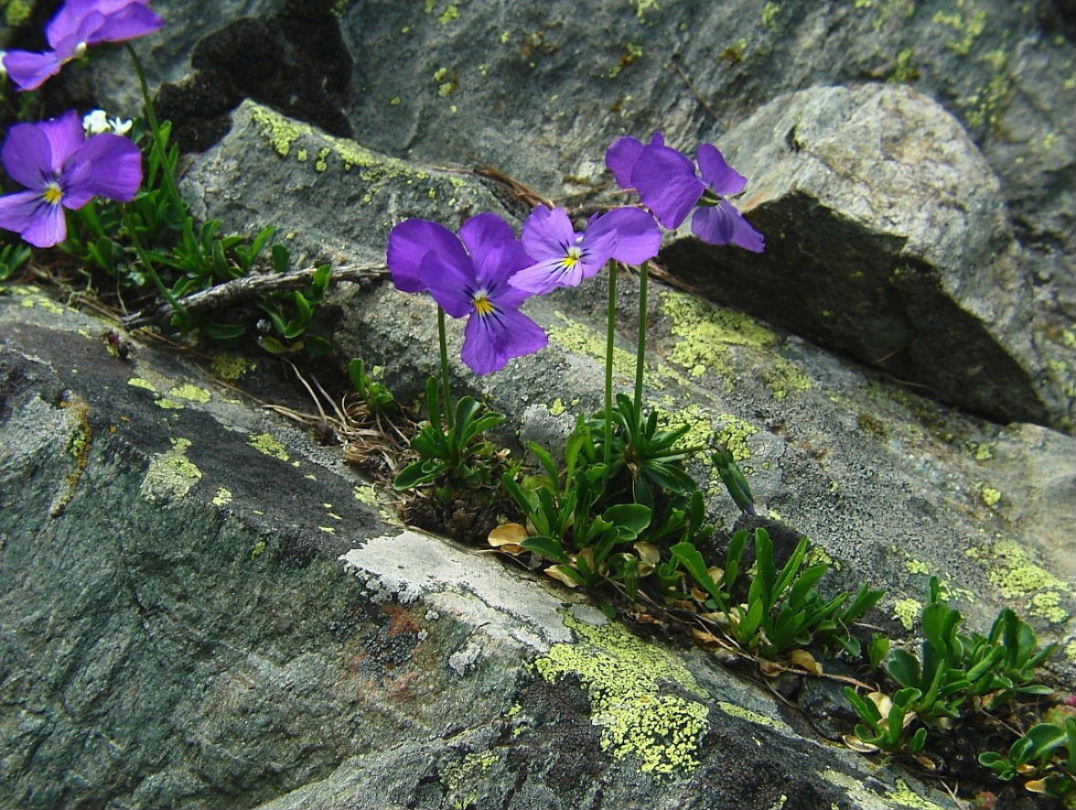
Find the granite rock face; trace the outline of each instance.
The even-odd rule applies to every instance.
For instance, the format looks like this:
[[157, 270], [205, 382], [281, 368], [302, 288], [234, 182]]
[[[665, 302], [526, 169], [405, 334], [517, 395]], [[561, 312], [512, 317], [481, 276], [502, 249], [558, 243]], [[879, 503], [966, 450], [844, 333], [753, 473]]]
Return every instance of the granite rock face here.
[[[611, 806], [629, 808], [842, 808], [956, 807], [950, 799], [897, 772], [877, 771], [856, 754], [824, 743], [764, 690], [737, 678], [698, 650], [678, 650], [635, 636], [594, 609], [488, 556], [386, 523], [376, 495], [326, 451], [186, 362], [135, 342], [126, 361], [108, 355], [105, 324], [63, 308], [28, 286], [0, 291], [0, 805], [30, 810], [61, 807], [201, 810], [498, 806], [527, 810]], [[229, 358], [216, 358], [217, 371], [237, 370]]]

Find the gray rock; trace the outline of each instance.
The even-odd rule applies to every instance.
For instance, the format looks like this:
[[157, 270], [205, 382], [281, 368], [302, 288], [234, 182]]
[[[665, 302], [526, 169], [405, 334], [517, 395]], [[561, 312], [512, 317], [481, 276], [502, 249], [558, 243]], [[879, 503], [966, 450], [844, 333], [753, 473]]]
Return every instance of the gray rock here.
[[409, 216], [437, 219], [450, 210], [454, 228], [467, 217], [487, 210], [504, 211], [493, 194], [461, 173], [412, 164], [370, 150], [351, 140], [336, 138], [248, 100], [235, 112], [233, 125], [226, 137], [197, 161], [184, 177], [183, 190], [195, 217], [222, 219], [228, 227], [253, 232], [267, 225], [277, 226], [298, 257], [351, 261], [383, 261], [388, 233], [393, 225]]
[[813, 88], [775, 99], [730, 132], [721, 142], [732, 165], [752, 179], [740, 202], [757, 228], [767, 235], [767, 251], [759, 257], [734, 248], [711, 248], [690, 236], [674, 241], [663, 254], [671, 271], [716, 300], [735, 304], [782, 327], [870, 364], [943, 400], [1002, 422], [1032, 421], [1070, 430], [1075, 399], [1067, 392], [1076, 381], [1069, 368], [1056, 375], [1038, 347], [1048, 341], [1042, 329], [1029, 330], [1034, 305], [1023, 253], [1013, 238], [998, 180], [958, 122], [934, 102], [908, 87], [874, 84], [853, 88]]
[[627, 808], [841, 807], [892, 810], [908, 806], [956, 808], [952, 800], [906, 776], [814, 739], [761, 688], [742, 681], [699, 651], [679, 651], [636, 636], [548, 584], [447, 541], [388, 525], [354, 490], [358, 480], [303, 436], [185, 362], [135, 342], [129, 363], [108, 355], [103, 322], [66, 310], [30, 287], [0, 290], [0, 806], [30, 809], [59, 807], [172, 808], [433, 808], [470, 805], [573, 810], [598, 803]]

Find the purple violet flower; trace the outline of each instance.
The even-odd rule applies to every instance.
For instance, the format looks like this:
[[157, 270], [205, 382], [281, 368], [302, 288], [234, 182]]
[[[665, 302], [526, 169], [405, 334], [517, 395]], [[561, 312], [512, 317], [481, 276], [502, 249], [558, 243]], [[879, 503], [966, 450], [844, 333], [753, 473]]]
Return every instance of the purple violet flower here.
[[661, 247], [661, 235], [651, 215], [641, 209], [625, 207], [592, 217], [585, 232], [576, 233], [565, 209], [540, 206], [533, 211], [523, 227], [522, 244], [534, 263], [513, 275], [509, 281], [510, 286], [535, 294], [542, 294], [558, 287], [578, 285], [583, 279], [596, 275], [611, 258], [636, 266], [655, 256]]
[[698, 167], [682, 153], [665, 145], [662, 132], [655, 132], [647, 145], [632, 137], [622, 137], [610, 146], [606, 154], [606, 162], [620, 187], [637, 189], [644, 204], [652, 210], [661, 224], [670, 229], [679, 227], [693, 208], [692, 231], [702, 241], [716, 245], [734, 244], [752, 252], [763, 252], [765, 245], [764, 238], [725, 197], [738, 194], [745, 188], [747, 180], [727, 164], [719, 150], [711, 144], [701, 144], [697, 153]]
[[38, 247], [50, 247], [66, 239], [66, 223], [63, 208], [78, 210], [97, 195], [124, 202], [133, 199], [142, 183], [141, 153], [135, 144], [126, 138], [112, 134], [98, 134], [86, 140], [80, 116], [73, 110], [58, 118], [36, 123], [17, 124], [12, 126], [0, 152], [0, 159], [11, 177], [31, 190], [0, 196], [0, 227], [20, 233], [24, 240]]
[[541, 327], [518, 310], [530, 293], [511, 286], [508, 282], [513, 275], [532, 263], [509, 224], [495, 214], [483, 213], [470, 219], [461, 228], [458, 237], [439, 224], [423, 220], [409, 219], [395, 226], [389, 236], [387, 262], [397, 288], [407, 292], [428, 291], [448, 314], [456, 318], [468, 316], [461, 356], [463, 361], [480, 376], [501, 370], [511, 358], [534, 353], [547, 345], [548, 339]]
[[3, 56], [4, 66], [20, 91], [36, 90], [49, 78], [59, 72], [64, 64], [83, 55], [88, 46], [108, 42], [123, 42], [160, 30], [165, 21], [148, 8], [149, 0], [68, 0], [46, 27], [46, 38], [51, 50], [39, 53], [20, 50], [9, 51]]

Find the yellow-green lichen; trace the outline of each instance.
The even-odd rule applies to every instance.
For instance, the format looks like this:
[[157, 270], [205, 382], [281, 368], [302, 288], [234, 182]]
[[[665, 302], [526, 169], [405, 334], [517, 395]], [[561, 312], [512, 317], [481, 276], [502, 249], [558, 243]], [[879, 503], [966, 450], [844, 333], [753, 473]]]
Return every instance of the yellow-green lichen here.
[[930, 569], [925, 562], [915, 559], [908, 559], [905, 564], [905, 568], [910, 574], [926, 575], [930, 574]]
[[904, 780], [896, 779], [895, 790], [889, 791], [883, 797], [871, 790], [868, 786], [874, 780], [865, 780], [827, 767], [821, 774], [827, 781], [844, 789], [854, 806], [869, 810], [882, 810], [896, 806], [921, 810], [944, 810], [940, 806], [911, 791]]
[[331, 150], [327, 147], [322, 147], [317, 154], [317, 159], [315, 163], [315, 170], [319, 172], [327, 171], [328, 165], [327, 159], [331, 152]]
[[[548, 328], [550, 339], [568, 352], [600, 359], [605, 358], [605, 337], [589, 327], [571, 319], [558, 310], [555, 314], [563, 325], [553, 325]], [[613, 375], [622, 380], [631, 380], [634, 376], [636, 359], [634, 355], [620, 348], [614, 348], [613, 359]]]
[[192, 384], [184, 384], [184, 385], [171, 388], [168, 392], [170, 396], [195, 402], [203, 403], [211, 401], [211, 395], [209, 391], [198, 387]]
[[654, 13], [660, 10], [660, 6], [657, 0], [629, 0], [634, 6], [636, 10], [636, 16], [640, 22], [646, 22], [646, 15]]
[[321, 531], [328, 534], [335, 534], [337, 530], [333, 527], [321, 526], [316, 527]]
[[776, 400], [784, 400], [791, 391], [806, 391], [813, 387], [812, 381], [800, 367], [793, 362], [777, 356], [774, 363], [774, 368], [772, 372], [766, 375], [768, 384]]
[[762, 725], [787, 734], [793, 734], [793, 730], [782, 720], [724, 701], [717, 701], [716, 706], [728, 715], [751, 722], [758, 725]]
[[1070, 642], [1064, 647], [1063, 654], [1069, 661], [1076, 663], [1076, 640]]
[[904, 780], [898, 778], [895, 783], [895, 790], [888, 792], [886, 795], [889, 800], [908, 808], [914, 808], [914, 810], [945, 810], [940, 805], [927, 799], [912, 791]]
[[908, 598], [897, 600], [894, 605], [892, 616], [899, 621], [906, 630], [912, 629], [921, 612], [922, 606], [917, 600]]
[[8, 25], [12, 28], [16, 28], [20, 26], [30, 18], [33, 8], [32, 3], [21, 0], [11, 0], [5, 3], [5, 19]]
[[289, 455], [284, 444], [279, 441], [266, 432], [252, 437], [248, 444], [255, 449], [266, 455], [285, 462], [289, 460]]
[[212, 500], [213, 505], [219, 508], [227, 505], [233, 500], [233, 495], [231, 491], [223, 487], [219, 487], [216, 494]]
[[958, 36], [949, 39], [947, 45], [960, 55], [965, 56], [969, 54], [977, 38], [984, 32], [988, 16], [986, 11], [982, 9], [975, 9], [972, 13], [965, 15], [958, 12], [951, 12], [939, 11], [934, 14], [932, 22], [952, 29]]
[[155, 401], [155, 404], [159, 407], [166, 410], [182, 410], [186, 407], [182, 402], [165, 397], [163, 397]]
[[356, 485], [353, 489], [353, 495], [356, 500], [367, 505], [378, 505], [377, 493], [374, 487], [369, 485]]
[[[714, 435], [713, 416], [698, 404], [690, 404], [685, 406], [668, 409], [654, 405], [653, 411], [657, 414], [659, 425], [667, 430], [674, 430], [686, 427], [687, 431], [676, 445], [682, 448], [707, 448], [711, 446]], [[713, 466], [709, 453], [704, 452], [698, 458], [709, 467]]]
[[819, 564], [825, 564], [835, 571], [839, 571], [843, 570], [843, 566], [841, 562], [835, 559], [823, 548], [816, 544], [811, 544], [804, 558], [804, 566], [808, 567]]
[[550, 414], [554, 416], [559, 416], [566, 412], [566, 406], [561, 398], [557, 397], [550, 405], [548, 409]]
[[63, 314], [65, 311], [65, 307], [56, 301], [41, 292], [39, 288], [33, 286], [17, 287], [8, 288], [18, 295], [22, 296], [21, 307], [29, 309], [39, 307], [53, 314]]
[[262, 555], [266, 549], [267, 545], [266, 540], [258, 540], [251, 549], [251, 558], [256, 558]]
[[134, 387], [150, 391], [151, 392], [156, 393], [157, 389], [151, 382], [142, 378], [135, 377], [128, 379], [127, 384]]
[[668, 359], [687, 369], [692, 376], [700, 376], [709, 370], [727, 376], [732, 372], [730, 346], [736, 345], [760, 348], [771, 346], [776, 342], [776, 335], [746, 314], [710, 305], [698, 298], [681, 292], [667, 291], [660, 294], [662, 310], [671, 320], [670, 332], [679, 339]]
[[730, 413], [720, 414], [717, 419], [721, 427], [717, 436], [718, 441], [726, 447], [732, 454], [734, 460], [740, 462], [749, 459], [752, 455], [747, 442], [749, 438], [759, 432], [758, 428], [746, 421]]
[[994, 488], [983, 486], [980, 492], [980, 496], [984, 504], [990, 507], [996, 506], [1000, 501], [1002, 497], [1002, 493], [998, 490]]
[[696, 767], [699, 742], [708, 728], [708, 710], [704, 703], [662, 691], [662, 683], [674, 684], [689, 695], [705, 698], [706, 694], [679, 660], [664, 648], [643, 641], [615, 622], [599, 627], [579, 622], [568, 613], [564, 623], [575, 631], [578, 641], [573, 644], [554, 644], [546, 655], [535, 662], [536, 670], [551, 683], [565, 676], [577, 676], [587, 689], [592, 709], [592, 723], [600, 728], [600, 746], [616, 758], [638, 756], [642, 772], [666, 775]]
[[992, 446], [988, 443], [983, 443], [975, 445], [975, 451], [974, 456], [976, 460], [981, 461], [989, 460], [993, 458]]
[[[408, 185], [417, 182], [428, 182], [431, 176], [429, 171], [418, 169], [407, 162], [371, 151], [348, 139], [335, 137], [314, 130], [311, 126], [290, 120], [271, 110], [250, 102], [252, 119], [275, 150], [286, 158], [296, 141], [301, 138], [313, 148], [320, 149], [327, 146], [341, 162], [344, 172], [358, 168], [360, 178], [372, 187], [363, 198], [372, 201], [374, 193], [390, 187], [396, 194], [400, 184]], [[439, 181], [455, 189], [468, 188], [468, 182], [461, 177], [444, 174], [438, 177]]]
[[478, 798], [478, 791], [486, 780], [486, 775], [501, 758], [497, 753], [491, 751], [466, 754], [460, 762], [442, 768], [442, 783], [447, 790], [453, 807], [459, 810], [474, 806]]
[[234, 354], [221, 354], [213, 357], [211, 364], [212, 373], [220, 379], [230, 381], [238, 380], [247, 373], [256, 369], [256, 363], [240, 355]]
[[140, 488], [141, 495], [150, 501], [179, 499], [185, 496], [189, 491], [202, 477], [202, 471], [185, 456], [192, 443], [187, 438], [170, 439], [172, 446], [171, 450], [153, 456]]
[[1028, 603], [1030, 613], [1055, 623], [1065, 622], [1071, 614], [1063, 605], [1071, 604], [1075, 586], [1071, 583], [1065, 582], [1032, 561], [1022, 547], [1012, 540], [999, 540], [991, 546], [969, 548], [966, 553], [970, 558], [983, 562], [987, 578], [997, 587], [1006, 599], [1020, 600]]
[[454, 4], [449, 4], [439, 16], [438, 21], [441, 25], [460, 19], [460, 12], [458, 7]]
[[763, 26], [771, 30], [776, 30], [775, 21], [780, 11], [780, 5], [772, 0], [767, 1], [762, 10], [761, 18]]
[[914, 49], [908, 48], [898, 52], [896, 69], [887, 81], [894, 83], [909, 83], [916, 80], [920, 77], [920, 71], [915, 67], [914, 60]]

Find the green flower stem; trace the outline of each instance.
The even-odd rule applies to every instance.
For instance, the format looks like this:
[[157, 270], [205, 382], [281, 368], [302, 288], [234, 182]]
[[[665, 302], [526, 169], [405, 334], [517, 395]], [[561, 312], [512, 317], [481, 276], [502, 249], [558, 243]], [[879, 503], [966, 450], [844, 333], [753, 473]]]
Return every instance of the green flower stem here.
[[448, 356], [445, 313], [442, 307], [438, 304], [438, 331], [442, 385], [443, 410], [445, 414], [445, 419], [449, 430], [453, 429], [454, 417], [451, 399], [450, 386], [449, 361]]
[[123, 44], [129, 54], [138, 79], [143, 99], [145, 117], [152, 133], [153, 141], [153, 148], [157, 155], [159, 165], [164, 178], [165, 185], [177, 212], [182, 213], [186, 211], [186, 207], [180, 196], [175, 178], [167, 160], [167, 146], [163, 139], [154, 104], [150, 96], [148, 86], [142, 64], [133, 47], [128, 43]]
[[603, 458], [607, 471], [611, 462], [612, 427], [612, 415], [613, 411], [612, 394], [613, 359], [615, 340], [617, 263], [612, 261], [609, 265], [609, 291], [607, 317], [607, 335], [605, 365], [604, 396], [605, 403], [604, 418], [604, 435]]
[[122, 215], [124, 226], [141, 263], [162, 296], [171, 306], [174, 312], [179, 314], [183, 319], [189, 321], [190, 316], [186, 309], [172, 291], [163, 282], [157, 272], [151, 259], [143, 247], [135, 229], [133, 221], [129, 214], [127, 206], [123, 206]]
[[634, 393], [634, 402], [635, 410], [638, 419], [642, 420], [642, 408], [643, 384], [645, 373], [645, 363], [647, 320], [648, 272], [648, 264], [644, 262], [640, 269], [639, 304], [637, 350]]

